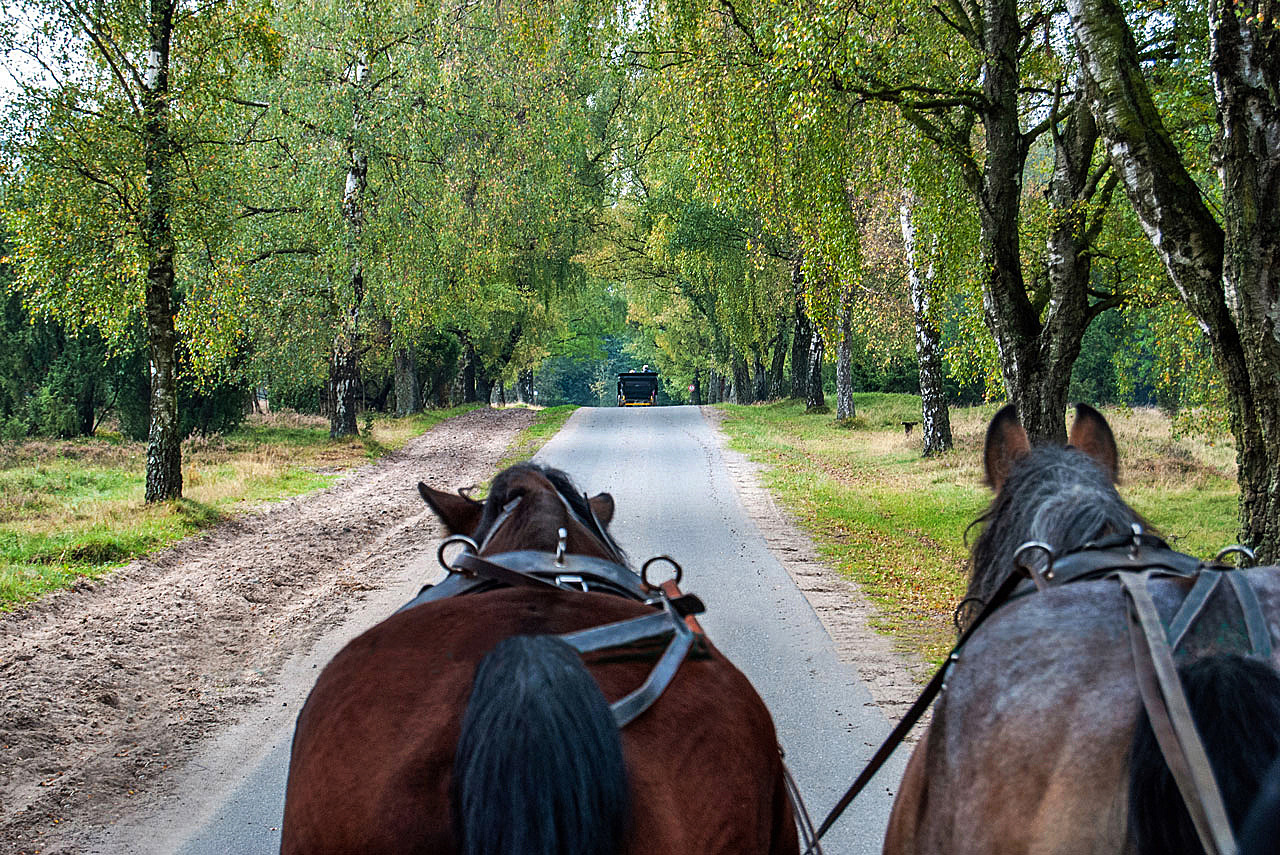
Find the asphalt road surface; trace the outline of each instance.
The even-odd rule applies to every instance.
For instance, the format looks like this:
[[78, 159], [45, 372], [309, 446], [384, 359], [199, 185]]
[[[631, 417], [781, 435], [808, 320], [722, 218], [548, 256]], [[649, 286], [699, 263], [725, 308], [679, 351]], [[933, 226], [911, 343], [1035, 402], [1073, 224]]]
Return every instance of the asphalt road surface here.
[[[636, 563], [654, 554], [672, 554], [686, 569], [682, 589], [700, 595], [709, 609], [699, 620], [716, 645], [749, 677], [773, 713], [785, 754], [816, 824], [841, 794], [891, 727], [853, 671], [839, 661], [833, 644], [806, 600], [770, 552], [742, 507], [726, 473], [713, 431], [695, 407], [580, 409], [536, 459], [569, 472], [587, 492], [611, 491], [618, 509], [610, 530]], [[310, 654], [286, 667], [277, 696], [205, 749], [165, 808], [138, 816], [104, 834], [94, 852], [268, 855], [277, 851], [293, 719], [318, 669], [350, 638], [389, 613], [435, 573], [434, 544], [419, 561], [391, 573], [384, 588]], [[823, 843], [829, 855], [879, 852], [893, 795], [906, 759], [901, 752], [851, 807]]]

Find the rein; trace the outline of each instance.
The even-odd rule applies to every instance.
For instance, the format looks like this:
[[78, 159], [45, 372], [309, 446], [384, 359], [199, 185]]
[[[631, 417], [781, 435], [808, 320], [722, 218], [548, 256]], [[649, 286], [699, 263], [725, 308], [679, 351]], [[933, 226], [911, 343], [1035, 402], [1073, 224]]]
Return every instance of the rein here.
[[[1058, 557], [1047, 544], [1031, 541], [1020, 546], [1014, 556], [1015, 567], [961, 635], [941, 667], [818, 828], [814, 840], [803, 851], [803, 855], [820, 855], [819, 841], [876, 774], [943, 690], [966, 642], [991, 615], [1010, 600], [1071, 582], [1116, 577], [1129, 601], [1131, 643], [1140, 692], [1158, 742], [1208, 855], [1235, 855], [1236, 846], [1223, 804], [1171, 657], [1223, 576], [1229, 578], [1242, 612], [1253, 654], [1264, 657], [1271, 656], [1270, 635], [1255, 592], [1244, 578], [1231, 574], [1220, 562], [1229, 552], [1240, 552], [1252, 560], [1252, 553], [1237, 545], [1220, 551], [1213, 566], [1172, 550], [1162, 539], [1145, 533], [1135, 523], [1132, 533], [1108, 537]], [[1167, 627], [1162, 623], [1147, 585], [1151, 576], [1195, 578], [1195, 583]]]

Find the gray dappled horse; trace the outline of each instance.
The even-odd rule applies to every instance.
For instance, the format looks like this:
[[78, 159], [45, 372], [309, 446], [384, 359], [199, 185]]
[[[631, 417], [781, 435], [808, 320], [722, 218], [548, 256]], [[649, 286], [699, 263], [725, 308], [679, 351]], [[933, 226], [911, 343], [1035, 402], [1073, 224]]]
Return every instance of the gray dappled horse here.
[[[961, 650], [927, 731], [913, 752], [892, 813], [884, 847], [885, 853], [1193, 853], [1203, 851], [1146, 720], [1135, 673], [1126, 595], [1113, 577], [1016, 594], [977, 629]], [[1071, 448], [1032, 448], [1011, 406], [1001, 411], [989, 426], [983, 460], [988, 482], [996, 494], [974, 546], [968, 598], [987, 601], [1014, 569], [1014, 553], [1027, 541], [1043, 541], [1059, 556], [1144, 523], [1114, 490], [1118, 456], [1111, 429], [1096, 411], [1080, 405], [1071, 433]], [[1177, 650], [1180, 675], [1233, 827], [1238, 829], [1280, 744], [1280, 677], [1274, 652], [1266, 662], [1252, 655], [1232, 585], [1219, 584]], [[1267, 567], [1241, 571], [1257, 596], [1272, 650], [1279, 650], [1280, 571]], [[1191, 579], [1151, 578], [1149, 587], [1158, 611], [1166, 623], [1187, 595]]]

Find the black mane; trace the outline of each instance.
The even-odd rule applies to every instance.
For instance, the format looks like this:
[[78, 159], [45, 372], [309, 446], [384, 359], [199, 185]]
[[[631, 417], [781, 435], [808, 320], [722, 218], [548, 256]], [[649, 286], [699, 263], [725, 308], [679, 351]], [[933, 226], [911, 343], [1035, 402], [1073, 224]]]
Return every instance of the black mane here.
[[1149, 528], [1141, 516], [1123, 501], [1106, 473], [1089, 457], [1075, 448], [1039, 447], [1015, 462], [1005, 483], [987, 510], [973, 523], [984, 527], [972, 548], [970, 578], [965, 601], [985, 602], [1014, 569], [1012, 559], [1018, 547], [1031, 539], [1045, 542], [1059, 555], [1111, 534], [1128, 531], [1134, 522]]

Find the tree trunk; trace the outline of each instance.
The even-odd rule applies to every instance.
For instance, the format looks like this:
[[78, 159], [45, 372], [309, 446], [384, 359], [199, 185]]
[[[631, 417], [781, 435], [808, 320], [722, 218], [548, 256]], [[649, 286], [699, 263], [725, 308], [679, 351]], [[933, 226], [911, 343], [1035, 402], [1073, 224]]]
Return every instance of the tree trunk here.
[[417, 412], [421, 409], [421, 396], [418, 383], [417, 363], [413, 353], [407, 348], [402, 348], [396, 351], [394, 358], [394, 376], [396, 405], [395, 414], [402, 417]]
[[361, 385], [357, 355], [350, 341], [342, 332], [335, 337], [330, 357], [328, 398], [331, 439], [358, 435], [357, 417]]
[[1044, 392], [1038, 343], [1039, 313], [1029, 299], [1021, 261], [1019, 225], [1022, 178], [1027, 153], [1020, 125], [1018, 108], [1020, 23], [1017, 0], [995, 0], [982, 4], [984, 39], [981, 74], [983, 105], [978, 114], [983, 126], [986, 154], [980, 174], [969, 174], [970, 190], [978, 199], [981, 268], [985, 273], [983, 284], [984, 322], [994, 337], [1005, 389], [1033, 443], [1066, 441], [1064, 410], [1046, 423], [1039, 399]]
[[474, 365], [475, 391], [476, 399], [488, 406], [492, 403], [493, 387], [494, 383], [481, 359], [477, 358]]
[[364, 294], [364, 287], [361, 239], [365, 217], [364, 204], [368, 170], [368, 154], [357, 142], [355, 132], [361, 128], [363, 121], [363, 89], [368, 73], [368, 64], [362, 59], [356, 64], [351, 81], [356, 91], [353, 109], [352, 135], [347, 138], [348, 169], [345, 180], [342, 201], [342, 211], [346, 226], [347, 249], [350, 257], [349, 292], [345, 295], [346, 305], [339, 310], [339, 330], [335, 336], [330, 361], [330, 384], [331, 406], [330, 414], [331, 438], [359, 435], [356, 418], [361, 387], [359, 367], [359, 326]]
[[734, 399], [735, 403], [746, 405], [754, 403], [753, 386], [749, 369], [745, 358], [740, 355], [735, 355], [732, 360], [733, 384]]
[[809, 350], [813, 342], [815, 330], [806, 312], [804, 302], [804, 280], [801, 260], [797, 258], [792, 265], [792, 279], [794, 298], [794, 332], [792, 340], [791, 363], [791, 397], [808, 401], [809, 395], [809, 379], [811, 371]]
[[148, 26], [150, 46], [142, 95], [144, 122], [142, 140], [146, 170], [146, 207], [142, 229], [148, 257], [145, 305], [150, 363], [150, 417], [145, 480], [145, 502], [152, 502], [178, 498], [182, 496], [181, 444], [178, 402], [176, 360], [174, 240], [171, 223], [173, 146], [170, 133], [169, 90], [169, 66], [174, 7], [173, 0], [150, 0]]
[[769, 378], [761, 355], [758, 352], [753, 354], [753, 397], [755, 401], [763, 401], [767, 399], [769, 390]]
[[517, 378], [517, 398], [520, 402], [527, 403], [531, 403], [533, 399], [534, 377], [533, 370], [525, 369], [519, 372]]
[[1257, 0], [1236, 5], [1216, 0], [1210, 3], [1210, 63], [1218, 109], [1219, 177], [1223, 185], [1223, 226], [1219, 225], [1178, 153], [1148, 90], [1136, 43], [1117, 0], [1069, 0], [1068, 7], [1099, 124], [1133, 207], [1187, 307], [1204, 331], [1228, 394], [1231, 428], [1237, 445], [1241, 541], [1254, 548], [1263, 563], [1280, 559], [1280, 391], [1277, 387], [1280, 343], [1274, 309], [1280, 265], [1280, 237], [1275, 212], [1280, 204], [1280, 86], [1280, 47], [1272, 30], [1263, 34]]
[[702, 406], [701, 380], [699, 372], [695, 372], [692, 381], [691, 404], [695, 406]]
[[478, 401], [477, 378], [477, 359], [473, 343], [468, 338], [464, 340], [462, 372], [461, 370], [462, 398], [463, 403], [470, 403]]
[[785, 370], [787, 351], [790, 343], [787, 330], [789, 318], [784, 315], [779, 317], [778, 331], [773, 343], [773, 349], [772, 358], [768, 373], [768, 386], [765, 400], [779, 400], [786, 396], [786, 387], [787, 381]]
[[909, 191], [905, 191], [900, 208], [900, 225], [908, 264], [907, 268], [915, 326], [922, 408], [923, 455], [927, 457], [950, 451], [953, 445], [948, 406], [945, 394], [941, 335], [932, 307], [932, 295], [934, 268], [931, 258], [923, 276], [921, 275], [915, 230], [911, 215], [915, 197]]
[[824, 342], [816, 326], [810, 324], [810, 342], [807, 350], [808, 356], [807, 376], [804, 381], [806, 392], [806, 408], [809, 412], [826, 410], [825, 394], [823, 386], [822, 369], [824, 357]]
[[836, 373], [837, 419], [852, 419], [856, 415], [853, 397], [852, 364], [852, 339], [854, 334], [852, 317], [853, 301], [853, 291], [851, 285], [844, 285], [841, 290], [841, 300], [839, 314], [839, 340], [837, 346]]

